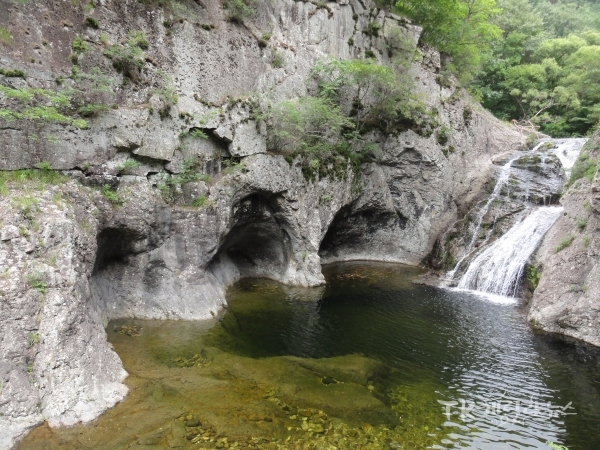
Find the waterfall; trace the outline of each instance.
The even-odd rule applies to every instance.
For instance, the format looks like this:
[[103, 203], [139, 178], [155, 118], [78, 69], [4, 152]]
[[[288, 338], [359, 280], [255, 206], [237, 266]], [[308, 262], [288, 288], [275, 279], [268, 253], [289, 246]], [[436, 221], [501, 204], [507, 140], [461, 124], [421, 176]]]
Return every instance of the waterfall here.
[[[570, 176], [570, 172], [575, 162], [578, 157], [582, 147], [587, 142], [588, 138], [570, 138], [566, 139], [559, 139], [553, 140], [556, 146], [555, 148], [551, 150], [560, 160], [566, 173], [567, 177]], [[542, 145], [547, 141], [543, 141]]]
[[[534, 206], [538, 204], [545, 204], [558, 196], [564, 180], [563, 171], [557, 171], [557, 157], [567, 177], [587, 139], [577, 138], [573, 139], [541, 140], [533, 150], [523, 152], [519, 151], [501, 169], [494, 190], [483, 207], [479, 208], [469, 229], [469, 234], [474, 229], [462, 256], [452, 271], [446, 274], [446, 283], [452, 281], [467, 258], [471, 259], [468, 268], [457, 284], [458, 289], [474, 290], [503, 297], [513, 297], [517, 295], [525, 265], [540, 243], [544, 235], [559, 217], [562, 211], [560, 207]], [[493, 203], [497, 200], [501, 200], [499, 204], [511, 204], [514, 212], [520, 203], [525, 211], [514, 225], [501, 237], [490, 245], [488, 241], [492, 233], [487, 233], [484, 240], [480, 241], [480, 232], [485, 216], [495, 208], [502, 213], [502, 206]], [[476, 245], [480, 249], [473, 255]]]
[[505, 234], [491, 245], [479, 253], [469, 266], [466, 272], [460, 280], [457, 288], [462, 289], [475, 290], [499, 295], [507, 297], [513, 297], [517, 295], [521, 277], [526, 263], [537, 247], [545, 234], [559, 217], [564, 208], [559, 207], [540, 207], [535, 209], [520, 222], [516, 224]]
[[475, 218], [475, 229], [472, 235], [472, 237], [463, 255], [456, 265], [453, 270], [449, 271], [446, 276], [450, 280], [452, 280], [457, 271], [460, 267], [462, 262], [468, 257], [474, 245], [478, 238], [480, 229], [484, 218], [488, 211], [491, 204], [500, 194], [509, 177], [512, 163], [519, 157], [515, 156], [508, 161], [505, 165], [501, 167], [496, 184], [493, 191], [484, 205], [478, 212]]

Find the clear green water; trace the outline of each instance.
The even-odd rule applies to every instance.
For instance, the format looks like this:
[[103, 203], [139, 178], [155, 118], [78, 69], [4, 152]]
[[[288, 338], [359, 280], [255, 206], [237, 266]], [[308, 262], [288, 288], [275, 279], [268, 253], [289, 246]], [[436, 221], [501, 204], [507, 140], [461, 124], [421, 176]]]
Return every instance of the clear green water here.
[[[347, 263], [326, 267], [327, 288], [320, 290], [290, 289], [268, 280], [243, 280], [228, 291], [229, 308], [219, 319], [209, 323], [142, 321], [115, 321], [108, 326], [108, 335], [130, 375], [127, 381], [131, 391], [127, 399], [91, 424], [65, 429], [36, 428], [19, 448], [185, 448], [388, 449], [453, 448], [494, 449], [548, 448], [547, 440], [571, 449], [600, 449], [600, 351], [587, 346], [532, 333], [525, 322], [525, 313], [518, 304], [497, 304], [466, 293], [442, 290], [410, 283], [420, 270], [403, 266], [367, 263]], [[447, 408], [442, 402], [458, 402]]]

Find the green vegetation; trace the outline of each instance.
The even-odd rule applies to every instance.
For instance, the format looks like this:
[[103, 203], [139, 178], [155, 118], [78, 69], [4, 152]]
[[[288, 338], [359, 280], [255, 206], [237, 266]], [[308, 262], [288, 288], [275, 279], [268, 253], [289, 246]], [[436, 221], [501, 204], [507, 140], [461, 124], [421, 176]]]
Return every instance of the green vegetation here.
[[584, 147], [574, 165], [571, 171], [571, 175], [568, 183], [571, 187], [576, 181], [582, 178], [586, 178], [590, 181], [592, 181], [595, 174], [596, 173], [599, 160], [591, 155], [588, 148]]
[[83, 54], [90, 50], [90, 46], [83, 40], [81, 36], [78, 35], [73, 41], [71, 44], [71, 50], [72, 50], [74, 54], [79, 55]]
[[144, 50], [149, 49], [149, 42], [145, 34], [137, 29], [129, 32], [127, 41], [125, 45], [112, 45], [105, 49], [103, 54], [112, 60], [113, 66], [116, 70], [122, 73], [126, 77], [135, 82], [139, 81], [141, 76], [140, 72], [143, 67], [145, 58]]
[[[397, 12], [411, 17], [424, 28], [422, 39], [451, 57], [445, 61], [442, 73], [453, 72], [482, 104], [501, 119], [521, 121], [525, 125], [556, 137], [587, 134], [594, 129], [600, 118], [600, 6], [595, 0], [432, 0], [425, 2], [417, 0], [392, 0], [388, 3]], [[377, 31], [366, 28], [365, 33], [371, 34]]]
[[342, 128], [351, 126], [352, 121], [344, 115], [342, 108], [329, 99], [321, 97], [303, 97], [298, 99], [280, 102], [270, 112], [271, 127], [270, 131], [271, 147], [281, 153], [292, 153], [299, 150], [305, 152], [313, 152], [323, 148], [330, 149], [336, 144]]
[[131, 174], [134, 170], [140, 166], [139, 162], [133, 159], [129, 159], [123, 163], [118, 169], [118, 173], [121, 175], [127, 174]]
[[226, 175], [230, 175], [240, 171], [244, 170], [246, 166], [243, 162], [240, 162], [238, 158], [226, 158], [228, 159], [223, 159], [221, 163], [222, 167], [222, 173]]
[[451, 131], [452, 131], [450, 127], [443, 125], [438, 131], [437, 129], [436, 136], [437, 140], [440, 145], [446, 145], [451, 136]]
[[113, 45], [104, 50], [103, 54], [112, 60], [114, 68], [126, 77], [131, 79], [134, 81], [138, 81], [140, 77], [140, 70], [142, 69], [144, 62], [144, 52], [139, 47], [128, 45], [123, 46], [117, 45]]
[[447, 67], [457, 73], [463, 81], [468, 81], [478, 72], [484, 56], [491, 47], [493, 42], [501, 36], [501, 29], [490, 20], [499, 12], [494, 0], [430, 0], [426, 2], [418, 0], [399, 0], [395, 5], [396, 10], [401, 14], [411, 17], [423, 27], [423, 40], [433, 45], [441, 51], [452, 56], [452, 60]]
[[381, 25], [376, 22], [369, 22], [363, 32], [365, 34], [368, 36], [375, 37], [379, 36], [379, 32], [381, 28]]
[[600, 117], [600, 81], [596, 75], [600, 70], [600, 6], [594, 2], [582, 0], [564, 0], [553, 2], [542, 0], [497, 0], [502, 12], [493, 19], [502, 30], [502, 39], [496, 41], [485, 59], [482, 72], [477, 78], [471, 89], [487, 108], [502, 119], [521, 120], [540, 127], [541, 131], [556, 137], [587, 134], [594, 128]]
[[97, 29], [99, 28], [99, 24], [97, 20], [91, 17], [86, 17], [84, 24], [88, 27], [95, 29]]
[[136, 46], [143, 50], [147, 50], [149, 47], [149, 42], [144, 32], [140, 30], [133, 30], [128, 33], [128, 45], [132, 46]]
[[532, 291], [535, 291], [538, 285], [542, 275], [541, 265], [535, 265], [527, 264], [525, 268], [525, 278]]
[[64, 87], [54, 90], [35, 88], [22, 88], [18, 89], [0, 85], [0, 94], [6, 99], [5, 106], [0, 109], [0, 119], [11, 121], [16, 119], [33, 121], [43, 124], [51, 123], [56, 124], [69, 125], [79, 128], [88, 128], [88, 123], [83, 117], [90, 117], [110, 108], [105, 104], [114, 100], [114, 93], [111, 89], [110, 79], [106, 77], [96, 68], [92, 69], [88, 74], [74, 67], [72, 78], [75, 82], [75, 86]]
[[35, 332], [29, 332], [27, 336], [28, 336], [28, 343], [29, 347], [32, 347], [39, 343], [39, 333]]
[[30, 221], [35, 220], [35, 215], [38, 211], [38, 200], [35, 196], [29, 195], [22, 195], [11, 199], [11, 203], [14, 208], [18, 209], [24, 218]]
[[202, 130], [199, 128], [192, 128], [187, 135], [195, 139], [208, 139], [208, 135]]
[[7, 28], [4, 27], [0, 27], [0, 45], [7, 44], [11, 42], [13, 38], [10, 32]]
[[256, 14], [255, 4], [257, 0], [225, 0], [224, 5], [228, 12], [228, 19], [232, 22], [242, 24], [246, 20], [252, 17]]
[[566, 446], [560, 445], [555, 443], [551, 441], [547, 441], [546, 444], [550, 449], [555, 450], [569, 450]]
[[177, 194], [181, 189], [184, 184], [196, 181], [203, 181], [209, 183], [211, 179], [210, 175], [202, 173], [200, 171], [201, 162], [197, 156], [183, 161], [182, 173], [165, 176], [158, 186], [164, 200], [168, 203], [175, 203]]
[[369, 60], [350, 60], [342, 61], [334, 59], [318, 62], [313, 69], [312, 75], [318, 85], [318, 96], [329, 100], [340, 106], [349, 101], [352, 106], [351, 110], [344, 112], [354, 122], [353, 126], [356, 137], [374, 129], [378, 129], [387, 133], [392, 133], [410, 128], [419, 133], [430, 136], [435, 126], [431, 120], [434, 113], [428, 111], [413, 93], [414, 86], [411, 79], [407, 77], [401, 67], [396, 70]]
[[578, 229], [579, 232], [583, 232], [586, 229], [587, 225], [587, 220], [583, 219], [577, 219], [576, 221], [576, 225]]
[[106, 184], [101, 187], [101, 194], [114, 205], [120, 205], [124, 203], [124, 199], [118, 194], [116, 190], [110, 187], [110, 186]]
[[198, 197], [192, 202], [191, 206], [194, 207], [198, 208], [206, 205], [207, 203], [207, 198], [203, 196], [199, 196], [201, 197]]
[[2, 75], [6, 77], [10, 77], [21, 78], [26, 79], [26, 75], [24, 71], [15, 69], [0, 69], [0, 75]]
[[285, 64], [285, 56], [283, 52], [279, 50], [275, 49], [272, 51], [271, 60], [271, 64], [273, 68], [283, 68]]
[[58, 91], [54, 91], [43, 89], [26, 88], [16, 89], [0, 85], [0, 93], [8, 100], [9, 108], [0, 108], [0, 119], [8, 120], [23, 119], [45, 123], [56, 123], [66, 125], [71, 125], [78, 128], [87, 128], [87, 121], [79, 118], [69, 117], [69, 115], [76, 113], [71, 102], [74, 91], [70, 89]]
[[39, 163], [36, 169], [32, 169], [12, 171], [0, 171], [0, 195], [4, 196], [8, 194], [8, 190], [13, 187], [18, 188], [22, 188], [25, 186], [30, 189], [43, 190], [46, 188], [46, 184], [59, 184], [65, 181], [67, 178], [51, 169], [49, 163]]
[[377, 130], [387, 133], [395, 133], [410, 128], [421, 134], [429, 136], [437, 124], [432, 113], [428, 111], [412, 93], [412, 86], [398, 63], [396, 72], [393, 68], [380, 65], [371, 60], [342, 60], [330, 59], [316, 63], [310, 78], [317, 89], [309, 96], [283, 101], [271, 106], [260, 118], [267, 121], [269, 133], [269, 146], [271, 150], [286, 156], [290, 162], [300, 155], [299, 161], [306, 178], [313, 179], [316, 175], [325, 176], [346, 177], [351, 166], [357, 173], [361, 163], [377, 159], [380, 150], [377, 144], [369, 141], [368, 133]]
[[178, 102], [179, 98], [175, 91], [175, 88], [168, 81], [167, 84], [161, 88], [152, 91], [152, 93], [158, 96], [161, 101], [162, 105], [158, 112], [161, 119], [163, 119], [169, 116], [172, 108]]
[[115, 107], [116, 95], [112, 86], [112, 80], [97, 67], [92, 68], [89, 72], [83, 72], [74, 66], [72, 72], [71, 79], [75, 81], [76, 87], [69, 91], [72, 95], [72, 103], [78, 114], [84, 117], [91, 117]]
[[35, 272], [28, 275], [27, 280], [28, 284], [39, 292], [45, 294], [48, 290], [48, 286], [44, 278], [43, 274], [39, 272]]
[[[173, 106], [178, 103], [179, 99], [172, 82], [172, 78], [166, 73], [159, 70], [158, 72], [162, 79], [162, 87], [151, 90], [151, 95], [156, 95], [162, 103], [158, 112], [161, 119], [164, 119], [169, 116]], [[187, 118], [184, 116], [180, 115], [180, 118], [185, 119]], [[187, 119], [185, 123], [188, 123]]]
[[452, 269], [456, 264], [457, 262], [452, 252], [452, 244], [457, 236], [455, 232], [449, 234], [443, 244], [437, 243], [432, 254], [433, 256], [432, 260], [437, 260], [435, 264], [437, 265], [439, 264], [443, 269], [448, 270]]
[[555, 253], [558, 253], [563, 250], [567, 248], [572, 244], [575, 239], [575, 236], [571, 235], [569, 235], [563, 239], [555, 249]]

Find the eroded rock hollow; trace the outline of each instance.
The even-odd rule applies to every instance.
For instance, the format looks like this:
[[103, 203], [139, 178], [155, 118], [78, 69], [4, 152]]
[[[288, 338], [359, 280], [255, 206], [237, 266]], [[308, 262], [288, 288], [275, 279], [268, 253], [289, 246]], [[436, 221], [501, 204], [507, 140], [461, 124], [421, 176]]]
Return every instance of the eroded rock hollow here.
[[[289, 0], [261, 4], [255, 16], [243, 25], [230, 21], [219, 1], [196, 2], [186, 16], [135, 1], [95, 1], [90, 12], [66, 2], [32, 2], [22, 5], [0, 0], [0, 24], [11, 24], [15, 40], [0, 49], [0, 68], [23, 70], [23, 77], [0, 76], [0, 83], [12, 89], [60, 89], [61, 83], [87, 83], [97, 71], [106, 74], [111, 106], [86, 117], [86, 124], [70, 119], [64, 123], [41, 123], [23, 118], [0, 121], [0, 171], [38, 168], [62, 171], [58, 181], [40, 183], [32, 178], [8, 181], [0, 199], [0, 330], [0, 447], [9, 448], [33, 426], [46, 419], [52, 426], [91, 420], [126, 395], [120, 360], [106, 341], [104, 327], [110, 319], [124, 317], [191, 320], [211, 318], [225, 305], [225, 289], [241, 277], [264, 276], [302, 289], [323, 285], [322, 261], [365, 259], [419, 264], [430, 252], [438, 236], [483, 194], [483, 186], [495, 175], [492, 156], [522, 146], [524, 137], [487, 113], [451, 80], [440, 83], [440, 54], [419, 42], [420, 28], [367, 2], [355, 0], [320, 5]], [[407, 122], [389, 134], [375, 128], [364, 135], [380, 152], [360, 165], [327, 163], [309, 175], [300, 158], [274, 152], [268, 145], [267, 132], [256, 112], [256, 99], [282, 100], [305, 96], [310, 88], [309, 75], [316, 62], [328, 57], [343, 60], [373, 57], [380, 65], [392, 66], [392, 41], [400, 36], [407, 54], [404, 70], [414, 84], [414, 92], [433, 117], [427, 131]], [[119, 57], [134, 42], [144, 50], [134, 65], [123, 64]], [[42, 39], [46, 42], [28, 58], [25, 51]], [[133, 41], [138, 30], [148, 37], [148, 43]], [[364, 33], [370, 23], [376, 23], [379, 33]], [[98, 27], [87, 26], [86, 14], [96, 19]]]

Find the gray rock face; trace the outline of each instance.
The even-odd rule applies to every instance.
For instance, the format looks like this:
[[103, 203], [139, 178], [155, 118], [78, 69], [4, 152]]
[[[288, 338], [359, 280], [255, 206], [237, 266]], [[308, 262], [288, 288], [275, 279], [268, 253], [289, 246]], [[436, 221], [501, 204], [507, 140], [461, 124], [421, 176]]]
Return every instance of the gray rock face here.
[[[535, 326], [544, 330], [583, 340], [600, 347], [600, 182], [597, 171], [591, 183], [587, 178], [580, 179], [571, 186], [561, 200], [564, 210], [564, 216], [560, 218], [547, 235], [537, 257], [542, 265], [543, 271], [541, 279], [532, 299], [528, 320]], [[600, 138], [597, 133], [584, 147], [582, 154], [588, 154], [590, 159], [597, 159], [600, 154]]]
[[[97, 32], [77, 25], [49, 32], [69, 17], [72, 23], [83, 23], [83, 14], [59, 2], [10, 7], [16, 45], [31, 45], [29, 34], [18, 31], [27, 28], [51, 40], [34, 71], [27, 62], [2, 56], [0, 66], [27, 70], [26, 85], [54, 88], [57, 71], [66, 75], [71, 72], [70, 43], [78, 33], [87, 37], [91, 50], [78, 58], [83, 71], [97, 66], [111, 74], [119, 107], [91, 119], [89, 130], [19, 121], [0, 121], [0, 170], [24, 169], [44, 161], [92, 186], [119, 186], [115, 206], [95, 190], [72, 181], [31, 194], [14, 184], [0, 198], [0, 323], [0, 430], [0, 448], [8, 448], [32, 426], [46, 419], [52, 426], [91, 420], [126, 394], [122, 364], [105, 340], [104, 326], [110, 318], [203, 319], [217, 313], [225, 303], [225, 289], [242, 276], [264, 276], [301, 288], [322, 286], [322, 261], [369, 259], [417, 264], [430, 252], [438, 235], [482, 196], [482, 188], [493, 175], [492, 156], [520, 146], [525, 139], [481, 109], [466, 93], [438, 85], [439, 53], [427, 47], [418, 47], [420, 28], [399, 17], [378, 11], [375, 20], [369, 17], [372, 5], [354, 1], [327, 4], [327, 8], [290, 0], [264, 4], [244, 27], [226, 21], [219, 2], [209, 0], [167, 30], [162, 23], [169, 20], [160, 9], [149, 10], [137, 1], [104, 1], [92, 12], [102, 26]], [[264, 127], [254, 119], [250, 97], [286, 99], [307, 93], [306, 80], [316, 60], [330, 55], [347, 60], [372, 49], [378, 61], [388, 65], [394, 38], [412, 44], [415, 57], [409, 68], [423, 102], [438, 112], [437, 120], [450, 130], [447, 144], [440, 146], [434, 134], [427, 137], [410, 130], [390, 136], [371, 135], [382, 150], [376, 161], [340, 175], [306, 180], [298, 161], [289, 162], [282, 156], [267, 153]], [[132, 22], [152, 38], [140, 76], [143, 83], [124, 85], [102, 53], [100, 31], [109, 35], [112, 43], [125, 42]], [[212, 179], [185, 181], [173, 191], [174, 204], [166, 204], [160, 194], [166, 175], [184, 175], [191, 162]], [[179, 99], [162, 118], [158, 111], [166, 105], [159, 92], [166, 72]], [[362, 32], [372, 19], [383, 25], [381, 36], [369, 36]], [[283, 54], [284, 67], [272, 67], [270, 60], [275, 49]], [[23, 210], [32, 194], [38, 200], [33, 212]], [[7, 7], [8, 0], [0, 0], [0, 11]], [[199, 129], [207, 139], [193, 137]], [[270, 32], [266, 47], [261, 37]], [[209, 31], [198, 24], [214, 24]]]
[[487, 194], [469, 210], [464, 212], [462, 216], [441, 234], [431, 253], [425, 262], [430, 268], [444, 272], [444, 276], [439, 278], [440, 273], [431, 273], [421, 279], [425, 284], [456, 286], [473, 260], [485, 249], [506, 233], [514, 225], [528, 215], [538, 205], [546, 205], [557, 204], [565, 181], [565, 172], [561, 163], [557, 156], [544, 150], [516, 151], [512, 150], [503, 154], [499, 154], [493, 158], [497, 173], [496, 179], [489, 182], [483, 189]]
[[102, 318], [97, 308], [91, 307], [89, 282], [96, 248], [97, 208], [74, 181], [63, 189], [53, 187], [44, 191], [35, 191], [25, 194], [16, 191], [0, 198], [2, 217], [0, 251], [0, 324], [2, 331], [0, 345], [0, 430], [0, 448], [7, 448], [27, 429], [46, 419], [53, 426], [68, 425], [91, 420], [125, 396], [128, 389], [120, 382], [127, 376], [118, 357], [107, 344]]

